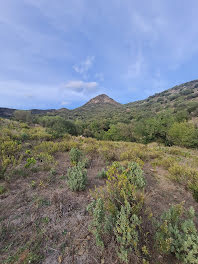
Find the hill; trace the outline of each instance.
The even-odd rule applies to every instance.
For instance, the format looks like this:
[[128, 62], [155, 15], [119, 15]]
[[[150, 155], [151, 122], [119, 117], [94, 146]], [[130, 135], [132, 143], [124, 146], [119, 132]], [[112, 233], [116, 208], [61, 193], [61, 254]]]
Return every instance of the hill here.
[[102, 95], [99, 95], [95, 97], [89, 101], [84, 105], [84, 107], [88, 106], [92, 106], [101, 105], [99, 106], [109, 105], [120, 106], [120, 104], [108, 96], [104, 94], [100, 94]]
[[[82, 135], [88, 137], [93, 137], [102, 140], [127, 141], [131, 141], [143, 143], [160, 142], [169, 145], [176, 145], [188, 147], [198, 147], [198, 79], [187, 83], [176, 86], [170, 89], [154, 95], [144, 100], [126, 104], [120, 104], [104, 94], [97, 96], [82, 106], [72, 110], [63, 108], [58, 110], [31, 110], [32, 116], [29, 111], [17, 111], [17, 116], [15, 115], [16, 120], [20, 120], [40, 124], [48, 128], [56, 138], [67, 133], [74, 135]], [[4, 115], [12, 116], [13, 110], [6, 109], [6, 111], [3, 111]]]
[[133, 102], [125, 104], [121, 104], [108, 97], [107, 95], [100, 95], [92, 99], [87, 103], [83, 106], [66, 112], [67, 113], [62, 112], [61, 115], [68, 119], [75, 120], [77, 119], [84, 120], [111, 118], [125, 122], [134, 118], [140, 118], [145, 116], [150, 117], [163, 112], [168, 111], [175, 113], [181, 111], [185, 111], [190, 114], [189, 118], [193, 118], [198, 117], [198, 80], [194, 80], [174, 87], [162, 92], [149, 97], [144, 100]]
[[[127, 103], [128, 104], [121, 104], [115, 101], [111, 98], [104, 94], [99, 95], [92, 99], [88, 102], [82, 106], [75, 109], [71, 110], [64, 108], [56, 110], [55, 109], [43, 110], [36, 109], [30, 110], [33, 115], [58, 115], [62, 116], [67, 119], [74, 120], [78, 119], [85, 120], [94, 119], [95, 117], [99, 118], [113, 118], [116, 116], [122, 116], [121, 120], [131, 119], [132, 115], [140, 117], [145, 115], [150, 116], [163, 112], [167, 110], [174, 112], [182, 111], [186, 111], [190, 114], [190, 118], [198, 116], [198, 80], [194, 80], [174, 87], [149, 97], [147, 99], [139, 101]], [[15, 109], [0, 108], [0, 117], [5, 117], [9, 118], [13, 116]]]
[[191, 117], [196, 116], [198, 116], [198, 80], [193, 81], [178, 85], [172, 88], [156, 94], [147, 98], [147, 99], [140, 101], [129, 103], [125, 105], [125, 106], [134, 111], [140, 112], [144, 112], [145, 111], [150, 114], [153, 113], [159, 113], [165, 110], [169, 110], [175, 112], [182, 110], [182, 111], [186, 111], [190, 113]]

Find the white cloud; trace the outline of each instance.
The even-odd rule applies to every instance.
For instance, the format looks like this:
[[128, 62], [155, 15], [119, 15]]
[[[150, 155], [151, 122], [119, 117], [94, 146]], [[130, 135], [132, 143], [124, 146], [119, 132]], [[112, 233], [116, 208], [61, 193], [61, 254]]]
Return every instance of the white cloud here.
[[28, 83], [15, 80], [11, 80], [9, 81], [0, 81], [0, 107], [6, 107], [24, 109], [37, 108], [41, 109], [45, 109], [53, 107], [58, 107], [63, 104], [65, 105], [76, 102], [79, 102], [83, 100], [87, 100], [91, 96], [96, 94], [99, 88], [98, 83], [96, 82], [85, 82], [80, 80], [76, 81], [70, 81], [65, 84], [48, 85], [44, 85], [39, 83]]
[[71, 104], [70, 103], [66, 101], [65, 101], [61, 102], [62, 107], [63, 106]]
[[80, 74], [85, 78], [87, 77], [87, 72], [92, 68], [95, 58], [94, 56], [88, 56], [86, 59], [78, 64], [74, 65], [73, 68], [76, 72]]
[[70, 89], [77, 92], [86, 92], [95, 90], [98, 86], [98, 83], [96, 82], [86, 82], [79, 80], [81, 81], [70, 81], [67, 83], [66, 83], [64, 87], [67, 89]]

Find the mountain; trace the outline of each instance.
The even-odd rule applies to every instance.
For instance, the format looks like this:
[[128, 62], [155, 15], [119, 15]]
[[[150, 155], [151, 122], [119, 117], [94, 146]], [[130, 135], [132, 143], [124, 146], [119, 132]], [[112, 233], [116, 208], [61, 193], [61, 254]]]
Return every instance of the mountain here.
[[108, 96], [104, 94], [100, 94], [102, 95], [99, 95], [93, 98], [84, 105], [85, 106], [89, 106], [96, 105], [100, 104], [101, 105], [107, 104], [116, 106], [120, 106], [121, 104], [117, 102]]
[[104, 94], [102, 94], [93, 98], [85, 104], [82, 106], [65, 113], [63, 111], [61, 115], [62, 116], [68, 119], [74, 120], [78, 119], [83, 120], [95, 119], [97, 115], [101, 118], [111, 117], [113, 113], [123, 108], [122, 104], [119, 103], [114, 100], [108, 96]]
[[[30, 110], [33, 115], [59, 115], [67, 119], [74, 120], [78, 119], [83, 120], [98, 119], [106, 118], [119, 120], [121, 122], [128, 122], [133, 118], [140, 119], [143, 117], [151, 117], [159, 113], [163, 112], [168, 110], [173, 113], [181, 112], [187, 112], [190, 118], [198, 118], [198, 80], [193, 81], [189, 82], [176, 86], [172, 88], [148, 97], [147, 99], [129, 103], [125, 104], [121, 104], [117, 102], [108, 96], [104, 94], [99, 95], [93, 98], [82, 106], [72, 110], [67, 109], [63, 108], [56, 110], [52, 109], [48, 110], [37, 110], [39, 109]], [[0, 108], [0, 117], [5, 117], [9, 118], [13, 116], [15, 109], [4, 108]]]

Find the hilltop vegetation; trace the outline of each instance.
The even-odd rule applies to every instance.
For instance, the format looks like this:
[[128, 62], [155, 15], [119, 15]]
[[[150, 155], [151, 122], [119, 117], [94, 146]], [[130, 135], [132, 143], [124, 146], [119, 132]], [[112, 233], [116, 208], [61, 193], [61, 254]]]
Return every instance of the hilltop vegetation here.
[[[57, 132], [51, 124], [50, 128], [1, 118], [0, 123], [0, 215], [0, 263], [101, 263], [164, 263], [197, 263], [198, 255], [198, 161], [198, 153], [196, 149], [183, 148], [176, 146], [169, 147], [159, 143], [142, 144], [133, 142], [105, 141], [75, 135], [76, 131], [70, 131], [71, 135], [62, 130]], [[65, 128], [71, 129], [70, 123], [64, 123]], [[61, 121], [60, 117], [52, 117]]]

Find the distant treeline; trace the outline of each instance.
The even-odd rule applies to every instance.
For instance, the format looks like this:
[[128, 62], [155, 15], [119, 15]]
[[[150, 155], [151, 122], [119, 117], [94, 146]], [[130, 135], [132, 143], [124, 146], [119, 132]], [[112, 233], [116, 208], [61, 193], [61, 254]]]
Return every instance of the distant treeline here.
[[66, 133], [77, 136], [78, 135], [82, 135], [86, 137], [92, 137], [101, 140], [124, 141], [137, 142], [141, 143], [160, 142], [166, 145], [175, 145], [194, 148], [198, 147], [198, 128], [192, 123], [188, 121], [188, 112], [181, 111], [174, 114], [168, 111], [163, 113], [159, 113], [152, 117], [142, 117], [138, 119], [126, 120], [122, 122], [117, 119], [96, 119], [87, 121], [77, 120], [76, 121], [66, 120], [62, 117], [58, 116], [32, 116], [30, 112], [26, 111], [16, 111], [14, 115], [15, 119], [31, 123], [36, 123], [46, 127], [47, 131], [53, 135], [55, 139], [61, 137]]

